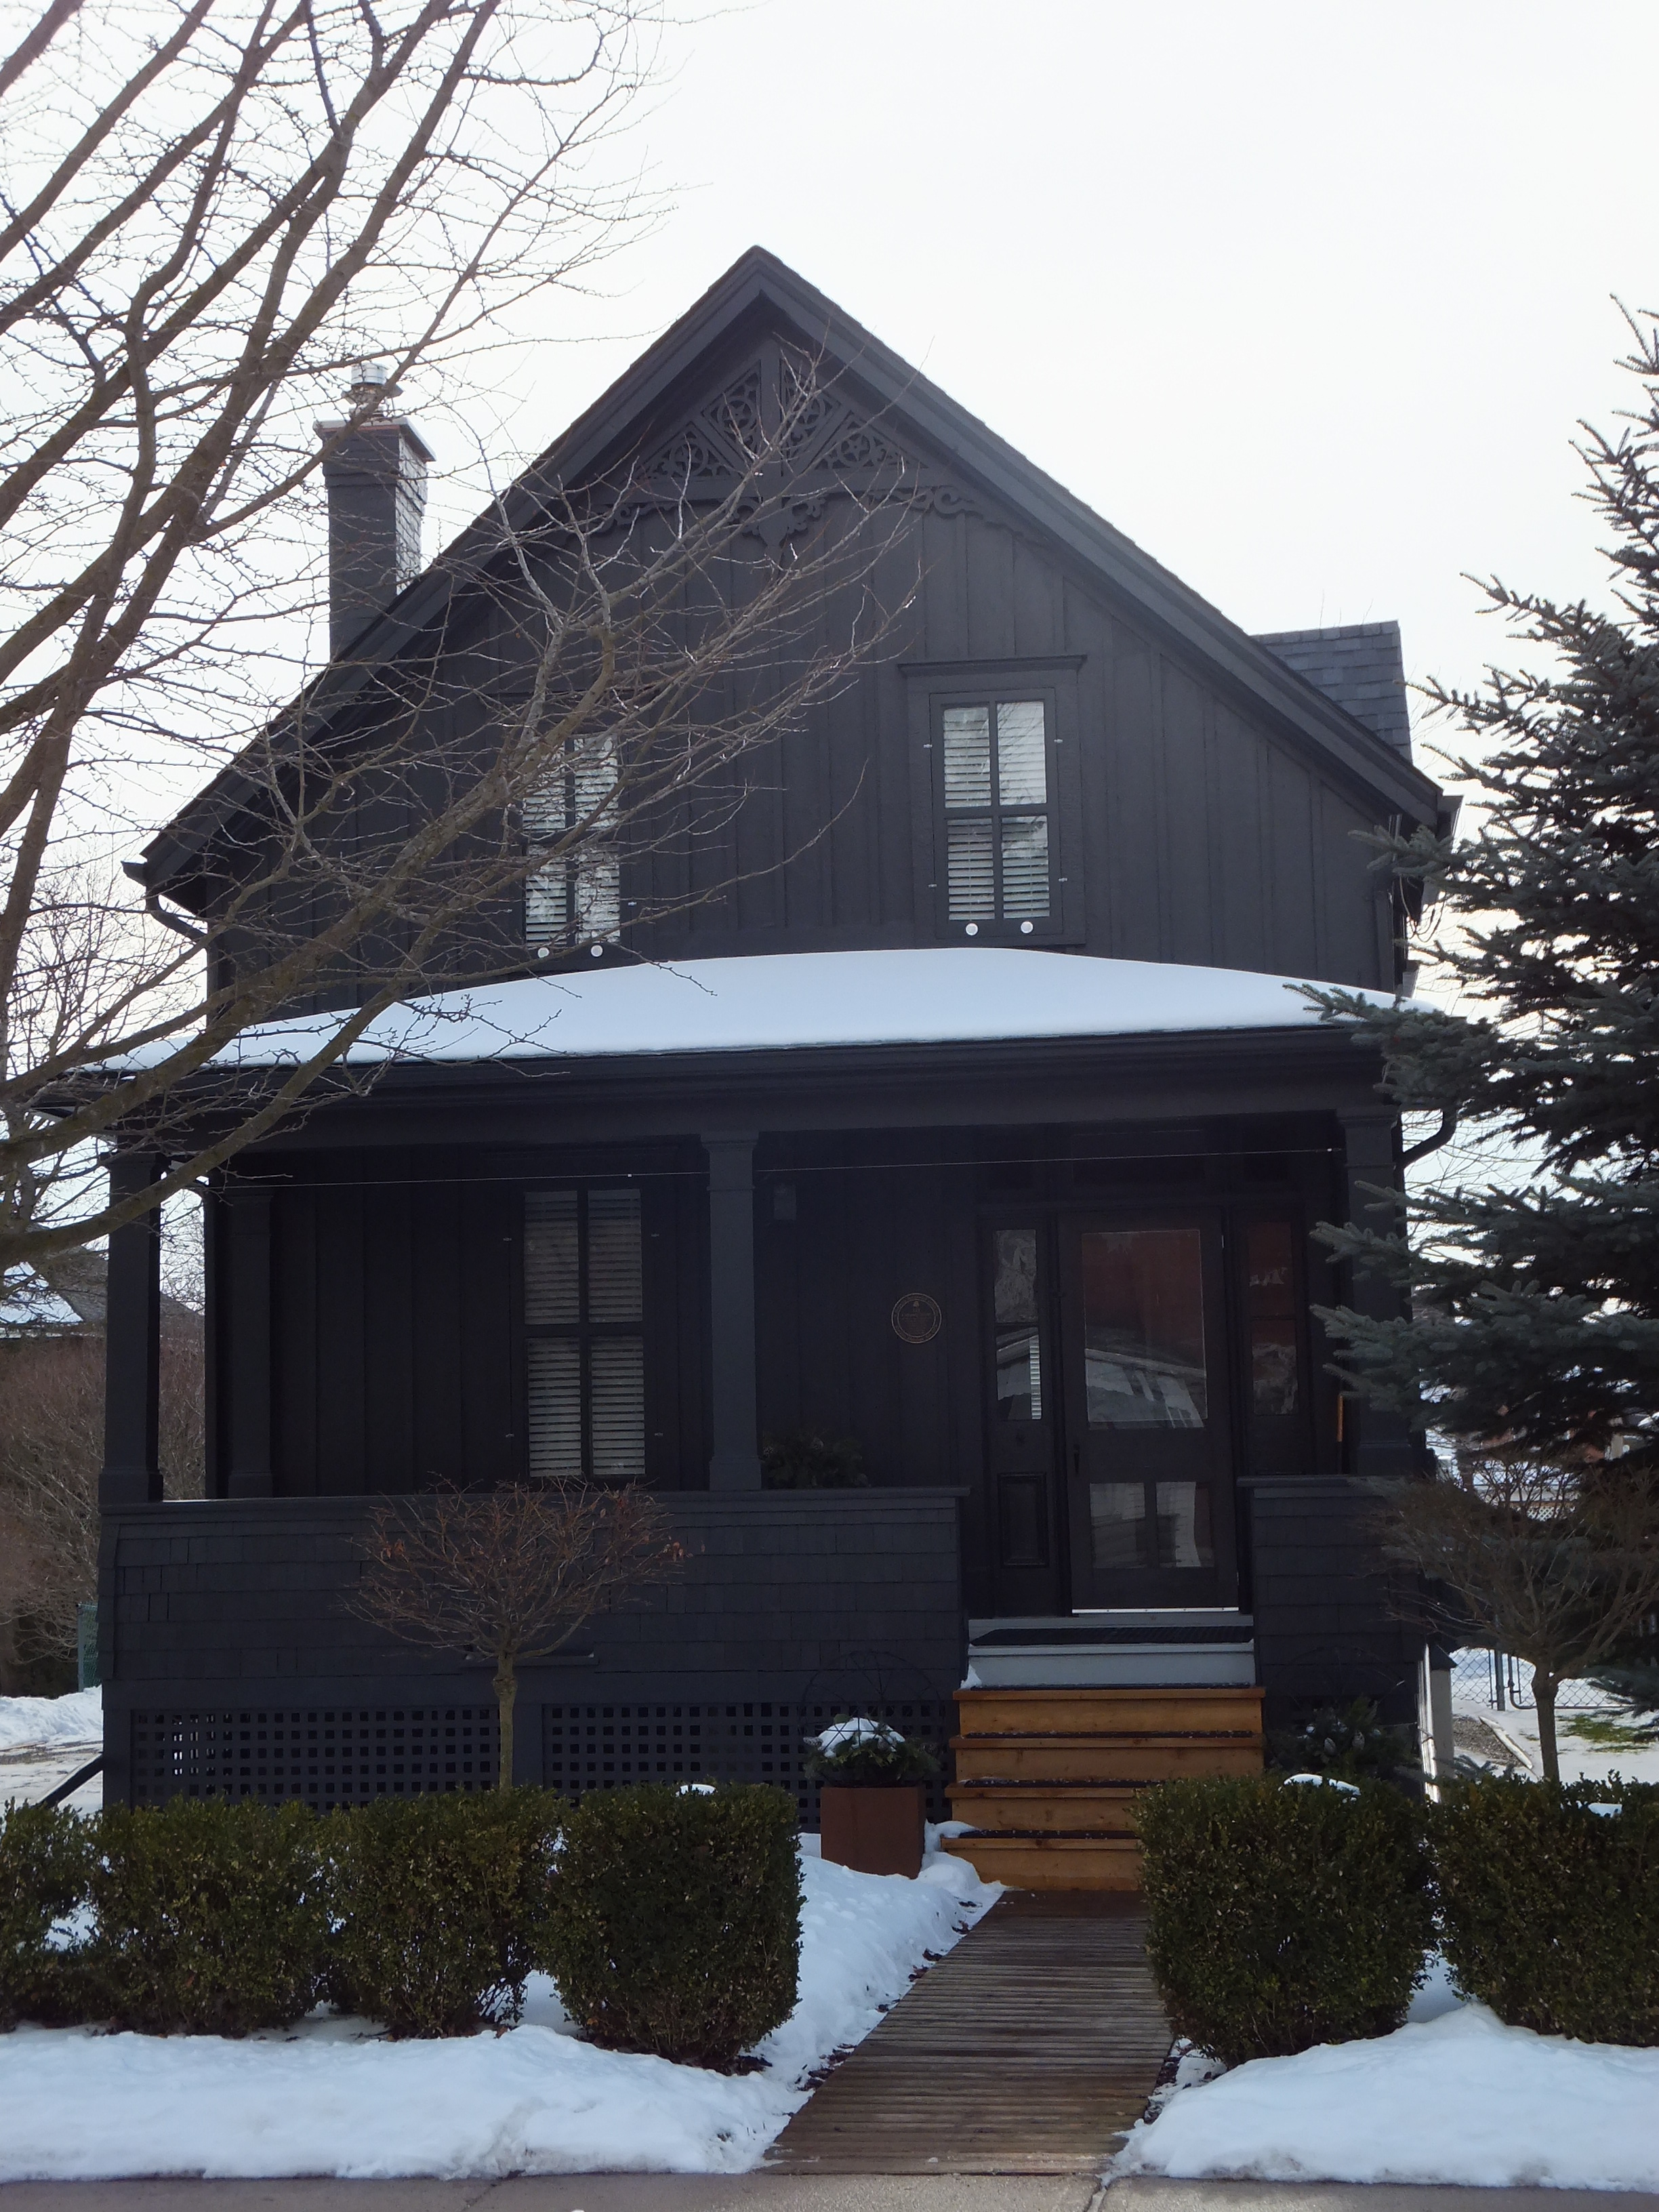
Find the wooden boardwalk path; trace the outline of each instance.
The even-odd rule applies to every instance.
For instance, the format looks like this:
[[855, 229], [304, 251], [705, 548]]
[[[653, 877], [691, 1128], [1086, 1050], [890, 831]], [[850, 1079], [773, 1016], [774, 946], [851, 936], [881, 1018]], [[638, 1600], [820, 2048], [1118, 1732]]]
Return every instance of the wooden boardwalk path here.
[[1142, 2112], [1170, 2046], [1170, 2033], [1143, 1954], [1144, 1913], [1137, 1894], [1011, 1892], [896, 2004], [878, 2028], [828, 2076], [771, 2148], [766, 2166], [799, 2172], [1060, 2174], [1098, 2171]]

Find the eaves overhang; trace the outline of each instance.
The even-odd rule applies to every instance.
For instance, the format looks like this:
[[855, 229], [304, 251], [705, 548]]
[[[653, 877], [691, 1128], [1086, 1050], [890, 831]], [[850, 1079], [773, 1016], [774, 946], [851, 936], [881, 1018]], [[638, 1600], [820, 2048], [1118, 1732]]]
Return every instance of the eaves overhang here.
[[[1105, 1123], [1192, 1116], [1225, 1119], [1264, 1113], [1390, 1110], [1378, 1101], [1379, 1055], [1349, 1028], [1322, 1027], [948, 1043], [937, 1042], [471, 1062], [390, 1062], [351, 1090], [313, 1097], [252, 1157], [264, 1159], [282, 1152], [416, 1144], [592, 1144], [596, 1129], [623, 1141], [769, 1125], [793, 1129], [1062, 1123], [1085, 1116]], [[256, 1099], [275, 1071], [247, 1068], [198, 1092], [204, 1127]]]

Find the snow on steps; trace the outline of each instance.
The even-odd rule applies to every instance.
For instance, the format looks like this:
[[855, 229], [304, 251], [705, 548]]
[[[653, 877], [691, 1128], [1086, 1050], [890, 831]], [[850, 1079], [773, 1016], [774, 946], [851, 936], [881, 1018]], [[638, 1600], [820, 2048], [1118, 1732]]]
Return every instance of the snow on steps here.
[[1131, 1890], [1139, 1887], [1139, 1850], [1133, 1831], [1132, 1800], [1138, 1786], [1176, 1778], [1250, 1774], [1263, 1767], [1260, 1687], [958, 1690], [959, 1733], [953, 1740], [957, 1778], [947, 1792], [953, 1816], [975, 1832], [946, 1839], [945, 1850], [971, 1863], [981, 1877], [1029, 1889]]

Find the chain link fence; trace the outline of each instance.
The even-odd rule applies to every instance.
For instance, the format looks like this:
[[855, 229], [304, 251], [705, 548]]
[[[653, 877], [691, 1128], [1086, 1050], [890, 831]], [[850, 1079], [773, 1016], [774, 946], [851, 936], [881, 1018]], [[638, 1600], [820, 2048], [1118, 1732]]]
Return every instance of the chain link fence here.
[[[1472, 1647], [1452, 1654], [1453, 1703], [1467, 1710], [1480, 1706], [1494, 1711], [1533, 1709], [1532, 1667], [1513, 1655]], [[1563, 1683], [1557, 1697], [1557, 1711], [1620, 1717], [1628, 1710], [1620, 1697], [1588, 1681], [1576, 1680]]]

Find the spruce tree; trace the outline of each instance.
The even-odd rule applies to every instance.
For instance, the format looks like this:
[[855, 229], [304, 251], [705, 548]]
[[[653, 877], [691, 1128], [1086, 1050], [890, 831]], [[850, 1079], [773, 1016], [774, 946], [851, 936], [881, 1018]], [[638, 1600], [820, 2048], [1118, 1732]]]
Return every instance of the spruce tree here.
[[1578, 446], [1613, 571], [1607, 606], [1562, 603], [1491, 580], [1480, 586], [1490, 606], [1528, 648], [1522, 672], [1491, 671], [1484, 689], [1467, 693], [1430, 686], [1431, 706], [1460, 726], [1465, 754], [1455, 769], [1477, 795], [1478, 818], [1462, 842], [1429, 832], [1380, 841], [1382, 857], [1433, 918], [1425, 944], [1430, 988], [1458, 1012], [1408, 1000], [1382, 1009], [1339, 994], [1327, 999], [1382, 1046], [1388, 1092], [1407, 1112], [1437, 1114], [1439, 1134], [1474, 1132], [1508, 1148], [1516, 1174], [1419, 1195], [1395, 1235], [1336, 1228], [1323, 1232], [1334, 1249], [1410, 1285], [1410, 1316], [1387, 1321], [1343, 1310], [1324, 1316], [1352, 1383], [1412, 1421], [1480, 1449], [1492, 1443], [1569, 1468], [1619, 1468], [1621, 1481], [1650, 1480], [1659, 1469], [1659, 324], [1643, 320], [1626, 362], [1642, 397], [1612, 439], [1585, 426]]
[[1473, 693], [1430, 686], [1431, 704], [1460, 727], [1465, 753], [1453, 765], [1477, 799], [1471, 835], [1377, 839], [1412, 907], [1431, 915], [1423, 945], [1434, 1003], [1370, 1006], [1345, 993], [1320, 995], [1382, 1048], [1387, 1093], [1407, 1112], [1439, 1117], [1420, 1152], [1459, 1133], [1505, 1161], [1504, 1172], [1415, 1194], [1394, 1234], [1328, 1225], [1320, 1232], [1335, 1253], [1392, 1276], [1409, 1294], [1395, 1320], [1343, 1310], [1322, 1313], [1348, 1382], [1449, 1445], [1433, 1482], [1405, 1486], [1389, 1515], [1395, 1557], [1417, 1571], [1420, 1619], [1449, 1640], [1486, 1640], [1532, 1662], [1545, 1776], [1559, 1776], [1554, 1705], [1559, 1682], [1627, 1661], [1620, 1686], [1639, 1703], [1659, 1703], [1659, 323], [1632, 321], [1639, 402], [1612, 439], [1584, 426], [1579, 445], [1613, 574], [1605, 607], [1483, 584], [1486, 601], [1526, 649], [1520, 672], [1496, 671]]

